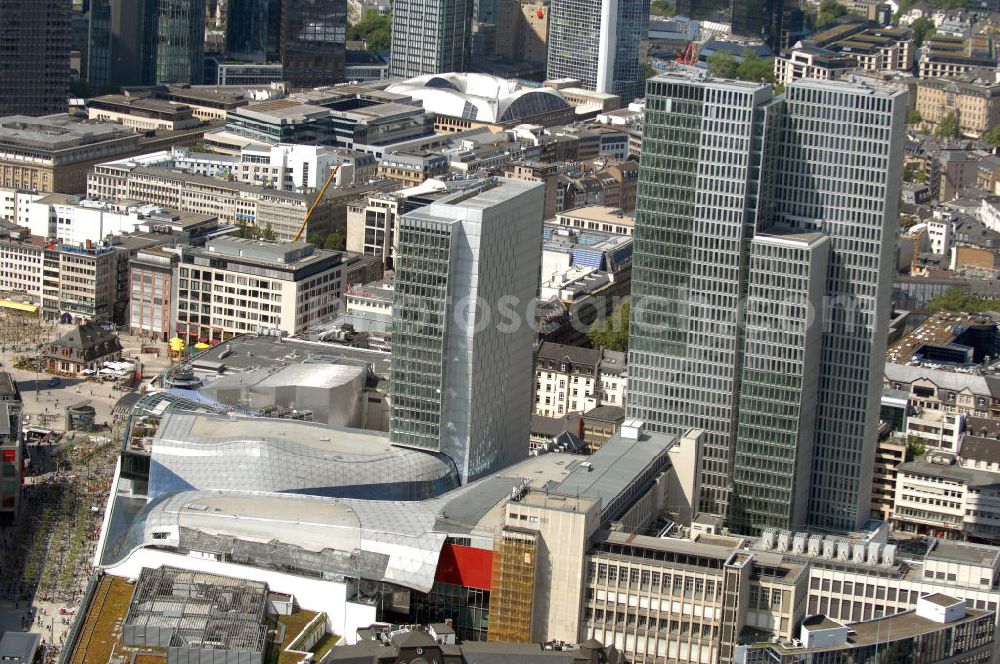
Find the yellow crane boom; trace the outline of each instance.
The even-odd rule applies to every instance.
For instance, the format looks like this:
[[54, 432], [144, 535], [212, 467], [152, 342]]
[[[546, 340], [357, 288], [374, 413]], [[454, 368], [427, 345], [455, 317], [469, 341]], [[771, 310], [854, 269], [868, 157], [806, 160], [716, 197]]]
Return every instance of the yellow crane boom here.
[[341, 165], [336, 165], [331, 171], [323, 186], [319, 192], [314, 202], [310, 207], [299, 229], [294, 238], [294, 241], [298, 241], [301, 237], [313, 212], [323, 197], [326, 191], [333, 180]]

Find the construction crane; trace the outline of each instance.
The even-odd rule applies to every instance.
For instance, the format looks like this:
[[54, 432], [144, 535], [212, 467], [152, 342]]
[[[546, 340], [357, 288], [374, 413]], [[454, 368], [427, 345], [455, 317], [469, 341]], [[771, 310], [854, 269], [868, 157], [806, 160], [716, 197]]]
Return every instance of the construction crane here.
[[680, 64], [692, 66], [698, 62], [698, 49], [692, 40], [683, 52], [677, 52], [675, 61]]
[[298, 241], [301, 237], [306, 228], [308, 222], [315, 209], [323, 197], [326, 191], [339, 170], [340, 164], [334, 166], [324, 184], [320, 190], [314, 202], [310, 207], [306, 214], [301, 226], [295, 236], [293, 241]]

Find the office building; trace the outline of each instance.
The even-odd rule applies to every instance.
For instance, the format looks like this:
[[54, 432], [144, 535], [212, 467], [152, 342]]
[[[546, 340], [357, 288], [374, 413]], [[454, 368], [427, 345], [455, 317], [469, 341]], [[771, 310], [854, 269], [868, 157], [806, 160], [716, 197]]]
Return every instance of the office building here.
[[[156, 64], [158, 19], [156, 0], [91, 0], [92, 21], [91, 28], [89, 83], [94, 91], [128, 85], [153, 85], [156, 80]], [[108, 43], [104, 43], [103, 23], [107, 16], [108, 25]], [[105, 56], [107, 61], [105, 78], [104, 61]], [[94, 23], [94, 14], [98, 16], [98, 23]]]
[[156, 65], [156, 81], [157, 85], [172, 84], [201, 84], [203, 79], [205, 28], [205, 0], [157, 0]]
[[389, 75], [393, 77], [409, 78], [426, 74], [431, 74], [466, 71], [470, 64], [471, 52], [473, 0], [399, 0], [393, 4], [392, 23], [392, 40]]
[[243, 332], [262, 330], [279, 330], [289, 335], [297, 334], [310, 324], [331, 316], [338, 311], [343, 290], [343, 254], [317, 249], [305, 242], [273, 243], [232, 238], [210, 240], [204, 248], [185, 248], [175, 271], [176, 335], [191, 342], [216, 343]]
[[775, 52], [780, 48], [783, 27], [784, 5], [784, 0], [733, 0], [732, 5], [731, 23], [733, 36], [764, 40]]
[[19, 513], [21, 486], [23, 482], [25, 461], [22, 457], [21, 426], [21, 398], [16, 382], [9, 373], [3, 372], [0, 375], [0, 524], [9, 525], [16, 521]]
[[281, 60], [286, 81], [297, 87], [315, 87], [331, 85], [345, 81], [346, 34], [347, 24], [347, 0], [282, 0]]
[[111, 76], [111, 56], [112, 0], [92, 0], [90, 4], [87, 41], [85, 77], [92, 91], [99, 91], [108, 86]]
[[528, 313], [537, 292], [541, 241], [543, 187], [537, 184], [498, 178], [413, 211], [400, 217], [393, 308], [390, 433], [393, 443], [441, 452], [454, 459], [464, 483], [524, 459], [527, 455], [532, 392], [532, 343], [534, 335]]
[[240, 61], [262, 63], [268, 61], [269, 43], [270, 14], [272, 5], [280, 5], [280, 0], [230, 0], [227, 10], [226, 21], [226, 57]]
[[626, 103], [644, 95], [645, 85], [644, 44], [647, 38], [649, 18], [649, 2], [645, 0], [552, 0], [550, 10], [547, 69], [547, 79], [571, 78], [579, 80], [583, 88], [601, 93], [618, 95]]
[[[700, 511], [725, 515], [732, 481], [731, 464], [739, 382], [740, 322], [737, 316], [745, 275], [745, 253], [757, 221], [759, 177], [762, 167], [761, 132], [779, 110], [768, 85], [700, 78], [677, 73], [650, 79], [635, 224], [632, 284], [632, 321], [629, 338], [628, 416], [643, 419], [652, 430], [674, 432], [695, 428], [706, 431]], [[695, 208], [696, 201], [711, 202], [711, 207]]]
[[916, 98], [916, 109], [924, 123], [937, 124], [951, 113], [958, 119], [962, 136], [978, 138], [1000, 123], [1000, 84], [995, 79], [994, 70], [972, 70], [963, 75], [951, 78], [931, 78], [918, 80]]
[[17, 114], [35, 116], [66, 112], [70, 81], [71, 21], [71, 0], [3, 0], [0, 4], [0, 116]]
[[69, 115], [37, 118], [18, 116], [0, 118], [0, 186], [43, 192], [81, 193], [85, 190], [87, 173], [92, 166], [107, 159], [139, 152], [141, 138], [132, 130], [116, 125], [83, 124]]
[[[696, 427], [707, 431], [700, 510], [735, 519], [730, 493], [737, 461], [745, 489], [765, 501], [794, 501], [789, 474], [794, 467], [798, 486], [811, 486], [807, 521], [818, 526], [851, 530], [868, 520], [882, 369], [891, 277], [891, 243], [882, 240], [895, 235], [905, 108], [903, 91], [884, 86], [808, 80], [792, 82], [783, 101], [772, 97], [770, 86], [668, 73], [650, 84], [636, 220], [628, 412], [669, 433]], [[812, 471], [806, 482], [802, 457], [775, 459], [773, 429], [782, 431], [788, 453], [809, 454], [802, 442], [814, 426]], [[829, 269], [824, 269], [823, 249], [807, 236], [767, 240], [771, 228], [790, 228], [829, 236]], [[774, 369], [786, 350], [768, 330], [780, 326], [796, 349], [796, 362], [785, 367], [799, 382]], [[746, 515], [758, 507], [775, 515], [774, 506], [741, 504], [742, 521], [731, 524], [755, 533], [770, 520]], [[815, 371], [818, 376], [816, 423], [799, 410], [808, 400]], [[822, 319], [823, 338], [788, 327], [790, 319], [809, 327]], [[772, 413], [759, 399], [770, 401], [775, 388], [781, 388], [782, 413]], [[790, 301], [771, 303], [766, 294], [773, 285], [786, 290]], [[778, 483], [767, 495], [755, 486], [769, 476]], [[746, 314], [738, 300], [750, 289]], [[823, 296], [822, 312], [802, 310], [814, 308]], [[774, 180], [760, 179], [758, 173], [774, 173]], [[784, 272], [795, 262], [799, 273]], [[812, 279], [825, 282], [819, 292]]]

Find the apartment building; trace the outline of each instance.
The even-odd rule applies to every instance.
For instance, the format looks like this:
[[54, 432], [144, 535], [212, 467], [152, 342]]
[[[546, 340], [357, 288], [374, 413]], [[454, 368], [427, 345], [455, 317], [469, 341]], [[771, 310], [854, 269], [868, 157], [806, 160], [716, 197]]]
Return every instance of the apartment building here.
[[535, 413], [547, 417], [561, 417], [574, 412], [583, 413], [602, 405], [622, 406], [625, 400], [625, 354], [603, 349], [592, 349], [547, 342], [543, 342], [536, 354], [535, 367]]
[[967, 373], [887, 362], [885, 366], [884, 383], [885, 387], [907, 393], [911, 406], [922, 411], [934, 411], [986, 418], [1000, 418], [1000, 377]]
[[919, 410], [907, 418], [906, 435], [908, 440], [913, 439], [930, 448], [954, 452], [958, 450], [962, 434], [964, 430], [965, 415], [944, 412], [937, 410]]
[[26, 296], [32, 305], [42, 305], [42, 276], [45, 242], [45, 238], [21, 232], [14, 232], [0, 237], [0, 263], [5, 267], [0, 273], [0, 293], [7, 295], [13, 294]]
[[630, 236], [634, 235], [635, 216], [627, 215], [619, 208], [596, 205], [590, 205], [575, 208], [558, 213], [555, 217], [555, 224], [572, 228], [591, 230]]
[[260, 330], [277, 330], [290, 335], [297, 334], [311, 324], [334, 315], [339, 309], [344, 288], [344, 257], [342, 253], [318, 250], [305, 241], [278, 243], [232, 238], [211, 239], [203, 248], [185, 247], [174, 272], [171, 296], [175, 306], [176, 336], [195, 342], [217, 343], [238, 334]]
[[449, 170], [449, 160], [446, 155], [436, 154], [419, 154], [393, 153], [384, 156], [379, 160], [377, 173], [380, 177], [389, 178], [397, 181], [406, 187], [416, 187], [429, 179], [447, 174]]
[[958, 119], [961, 133], [969, 138], [981, 138], [983, 134], [1000, 123], [1000, 85], [993, 70], [971, 70], [959, 76], [948, 78], [930, 78], [920, 80], [917, 85], [916, 109], [924, 123], [937, 124], [947, 115], [952, 114]]
[[0, 219], [22, 226], [26, 226], [31, 204], [45, 195], [41, 193], [15, 188], [0, 188]]
[[893, 435], [891, 431], [885, 430], [880, 430], [880, 437], [876, 450], [872, 486], [871, 514], [872, 518], [888, 522], [893, 512], [899, 465], [905, 461], [907, 447], [906, 440], [900, 436]]
[[[56, 317], [63, 322], [124, 323], [128, 304], [128, 273], [129, 251], [126, 247], [108, 242], [98, 243], [88, 241], [83, 244], [60, 243], [54, 248], [57, 255], [57, 278], [53, 283], [43, 257], [43, 307], [47, 316]], [[45, 296], [47, 286], [55, 286], [56, 302], [49, 301]]]
[[140, 148], [140, 136], [133, 131], [120, 126], [84, 124], [69, 116], [53, 115], [39, 118], [20, 116], [0, 117], [0, 186], [40, 192], [82, 193], [86, 188], [87, 174], [90, 168], [103, 161], [138, 152]]

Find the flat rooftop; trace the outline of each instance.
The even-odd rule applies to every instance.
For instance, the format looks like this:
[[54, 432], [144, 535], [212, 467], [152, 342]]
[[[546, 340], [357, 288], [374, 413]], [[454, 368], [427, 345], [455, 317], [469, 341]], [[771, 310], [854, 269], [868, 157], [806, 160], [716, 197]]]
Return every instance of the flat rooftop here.
[[64, 114], [40, 117], [16, 116], [0, 117], [0, 145], [4, 144], [19, 147], [55, 152], [97, 143], [127, 139], [138, 141], [138, 134], [131, 130], [116, 124], [102, 123], [90, 123], [65, 115]]
[[1000, 547], [994, 547], [937, 539], [934, 546], [925, 556], [925, 560], [956, 562], [991, 567], [995, 567], [1000, 556]]
[[579, 219], [590, 220], [615, 224], [634, 225], [634, 216], [630, 214], [626, 214], [619, 208], [595, 205], [576, 208], [557, 213], [556, 219]]

